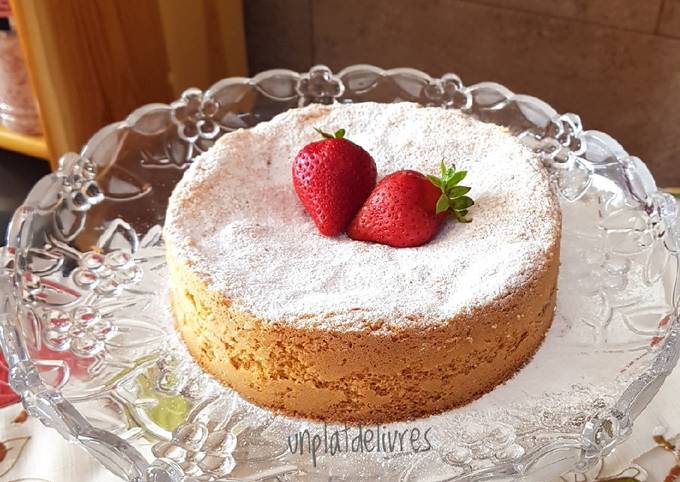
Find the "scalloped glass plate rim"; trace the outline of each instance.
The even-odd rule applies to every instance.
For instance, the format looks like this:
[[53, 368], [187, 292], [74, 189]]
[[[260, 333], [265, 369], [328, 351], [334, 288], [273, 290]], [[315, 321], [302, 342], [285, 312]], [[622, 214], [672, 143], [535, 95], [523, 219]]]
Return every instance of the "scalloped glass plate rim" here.
[[[12, 242], [21, 237], [25, 221], [33, 212], [41, 211], [45, 191], [54, 192], [59, 176], [66, 176], [68, 154], [61, 158], [58, 171], [39, 181], [15, 214], [10, 225], [9, 245], [3, 249], [3, 257], [7, 265], [0, 273], [0, 288], [4, 298], [0, 312], [0, 341], [7, 355], [11, 384], [23, 397], [26, 408], [45, 423], [58, 429], [64, 437], [80, 442], [110, 469], [133, 480], [154, 479], [162, 474], [170, 476], [172, 480], [180, 480], [176, 468], [160, 460], [150, 464], [137, 450], [115, 435], [93, 427], [74, 407], [57, 392], [50, 390], [38, 377], [33, 363], [11, 325], [12, 286], [11, 267], [17, 245]], [[372, 75], [374, 83], [381, 79], [401, 76], [420, 84], [421, 91], [432, 86], [435, 92], [432, 104], [469, 110], [475, 94], [486, 90], [498, 97], [490, 105], [489, 111], [502, 108], [511, 102], [534, 109], [537, 105], [542, 109], [531, 119], [536, 126], [547, 129], [554, 123], [559, 125], [554, 137], [560, 140], [562, 126], [580, 128], [580, 119], [572, 114], [560, 115], [545, 102], [530, 96], [516, 95], [500, 84], [484, 82], [465, 87], [455, 74], [446, 74], [439, 80], [413, 68], [381, 69], [372, 65], [358, 64], [346, 68], [335, 74], [323, 66], [315, 66], [307, 74], [284, 69], [265, 71], [251, 78], [241, 77], [220, 80], [204, 92], [205, 98], [210, 98], [223, 88], [253, 86], [265, 97], [279, 101], [299, 100], [298, 104], [342, 100], [346, 87], [342, 80], [354, 74]], [[680, 330], [676, 309], [669, 329], [649, 370], [629, 385], [609, 415], [620, 420], [625, 429], [604, 446], [593, 445], [597, 431], [602, 429], [602, 420], [585, 423], [582, 439], [575, 446], [573, 441], [564, 445], [564, 449], [578, 448], [581, 452], [580, 462], [572, 468], [582, 469], [610, 451], [629, 434], [632, 422], [651, 399], [675, 364], [680, 353]], [[618, 143], [606, 134], [596, 131], [582, 131], [572, 138], [597, 138], [611, 154], [607, 162], [616, 164], [625, 173], [624, 178], [633, 197], [651, 208], [659, 195], [647, 169], [639, 159], [629, 156]], [[135, 130], [141, 119], [156, 114], [163, 116], [171, 114], [172, 105], [150, 104], [135, 110], [124, 120], [100, 129], [82, 149], [79, 159], [97, 159], [97, 150], [117, 140], [117, 135], [125, 128]], [[272, 79], [285, 79], [296, 84], [292, 95], [275, 96], [258, 85]], [[531, 461], [525, 459], [523, 464], [514, 463], [494, 468], [494, 474], [515, 475], [524, 474]], [[328, 91], [316, 91], [302, 88], [302, 81], [309, 81], [315, 75], [327, 82], [320, 87], [329, 87]], [[119, 468], [107, 457], [115, 447], [125, 461]], [[576, 159], [589, 169], [599, 164], [583, 156]], [[547, 147], [556, 149], [548, 156], [558, 159], [559, 149], [554, 142]], [[672, 238], [677, 239], [676, 227], [671, 225], [668, 229]], [[579, 154], [586, 150], [582, 145], [571, 150]], [[570, 152], [565, 162], [573, 162], [575, 158]], [[547, 137], [535, 136], [538, 143]], [[364, 92], [372, 88], [372, 84], [359, 91]]]

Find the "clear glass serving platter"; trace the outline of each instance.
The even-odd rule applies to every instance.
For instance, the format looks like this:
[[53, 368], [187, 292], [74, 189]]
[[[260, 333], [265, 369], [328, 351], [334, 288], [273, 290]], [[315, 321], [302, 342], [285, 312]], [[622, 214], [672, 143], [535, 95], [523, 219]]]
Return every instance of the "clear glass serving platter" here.
[[[436, 79], [413, 69], [386, 70], [359, 64], [335, 73], [320, 65], [305, 73], [274, 69], [250, 78], [227, 78], [204, 91], [189, 89], [172, 105], [156, 104], [141, 107], [123, 121], [101, 129], [78, 154], [65, 154], [57, 171], [38, 182], [11, 222], [7, 246], [0, 253], [0, 340], [10, 368], [11, 382], [30, 414], [82, 446], [120, 477], [131, 481], [326, 480], [548, 480], [567, 471], [588, 471], [630, 434], [636, 417], [653, 397], [676, 362], [680, 348], [677, 211], [674, 199], [659, 192], [646, 166], [603, 132], [584, 130], [576, 114], [560, 114], [539, 99], [514, 93], [493, 82], [466, 86], [452, 73]], [[373, 427], [330, 426], [282, 417], [251, 405], [200, 371], [175, 336], [167, 301], [167, 275], [161, 234], [167, 199], [186, 167], [225, 133], [266, 121], [282, 111], [311, 103], [362, 102], [411, 101], [447, 109], [459, 109], [483, 121], [502, 125], [542, 156], [560, 196], [563, 213], [562, 261], [555, 322], [537, 356], [511, 380], [469, 405], [426, 419]]]

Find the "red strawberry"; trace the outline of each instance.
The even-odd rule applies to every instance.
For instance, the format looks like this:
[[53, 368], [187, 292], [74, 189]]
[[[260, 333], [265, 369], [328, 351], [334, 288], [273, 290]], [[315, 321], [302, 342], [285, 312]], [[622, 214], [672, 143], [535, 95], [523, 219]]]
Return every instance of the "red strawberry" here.
[[316, 129], [325, 139], [306, 145], [297, 155], [292, 166], [293, 183], [298, 197], [322, 234], [328, 236], [334, 236], [343, 232], [372, 190], [376, 182], [377, 171], [373, 158], [361, 147], [344, 138], [345, 130], [340, 128], [333, 136]]
[[425, 176], [418, 172], [410, 170], [398, 171], [382, 179], [377, 185], [352, 221], [347, 231], [349, 237], [356, 240], [370, 241], [397, 247], [412, 247], [424, 244], [433, 239], [449, 211], [459, 222], [470, 222], [465, 218], [468, 208], [474, 204], [473, 200], [465, 195], [471, 188], [457, 185], [466, 175], [467, 171], [456, 171], [455, 167], [447, 168], [442, 161], [441, 166], [442, 177]]

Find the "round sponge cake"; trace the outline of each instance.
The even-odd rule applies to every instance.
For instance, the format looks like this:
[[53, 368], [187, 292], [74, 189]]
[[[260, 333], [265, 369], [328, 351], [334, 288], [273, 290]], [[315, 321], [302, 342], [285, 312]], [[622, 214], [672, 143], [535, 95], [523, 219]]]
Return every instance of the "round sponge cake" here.
[[[535, 155], [501, 127], [480, 122], [460, 112], [405, 103], [388, 104], [364, 103], [345, 105], [314, 105], [289, 111], [249, 129], [226, 134], [190, 167], [171, 195], [164, 231], [171, 282], [171, 296], [176, 326], [194, 359], [208, 372], [252, 402], [289, 415], [351, 423], [382, 423], [429, 415], [469, 402], [513, 375], [536, 352], [553, 318], [559, 260], [560, 211], [546, 171]], [[344, 235], [332, 238], [322, 236], [298, 200], [291, 179], [292, 160], [303, 146], [319, 138], [313, 127], [332, 132], [343, 127], [349, 139], [363, 147], [375, 158], [379, 178], [403, 168], [436, 175], [441, 159], [469, 172], [465, 182], [477, 204], [470, 210], [471, 224], [447, 223], [430, 243], [414, 248], [397, 248], [352, 240]]]

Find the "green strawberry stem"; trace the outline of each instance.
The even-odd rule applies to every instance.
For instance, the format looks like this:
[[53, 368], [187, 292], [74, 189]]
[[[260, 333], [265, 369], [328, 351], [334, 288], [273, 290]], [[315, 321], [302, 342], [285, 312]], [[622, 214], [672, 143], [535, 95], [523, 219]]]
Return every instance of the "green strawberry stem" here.
[[467, 171], [457, 171], [454, 165], [447, 168], [443, 159], [440, 165], [441, 177], [429, 175], [427, 177], [431, 183], [438, 187], [442, 192], [436, 204], [436, 213], [450, 212], [453, 217], [459, 222], [466, 223], [472, 221], [466, 218], [469, 208], [474, 205], [474, 200], [465, 195], [470, 191], [470, 187], [457, 185], [467, 176]]
[[325, 132], [320, 129], [315, 127], [314, 130], [322, 136], [323, 138], [330, 139], [336, 138], [337, 139], [343, 139], [346, 133], [346, 130], [342, 128], [337, 130], [334, 134], [332, 134]]

